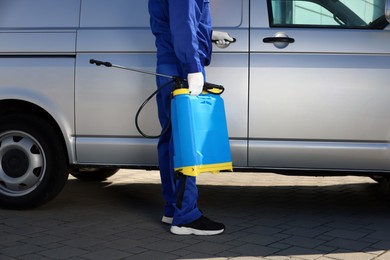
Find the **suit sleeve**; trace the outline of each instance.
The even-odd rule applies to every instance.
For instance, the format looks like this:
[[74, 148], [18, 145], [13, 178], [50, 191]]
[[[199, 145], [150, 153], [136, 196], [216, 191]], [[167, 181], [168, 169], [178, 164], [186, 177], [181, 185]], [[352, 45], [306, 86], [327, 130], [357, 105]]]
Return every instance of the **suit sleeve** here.
[[172, 35], [171, 35], [176, 55], [188, 73], [201, 72], [202, 68], [198, 52], [199, 46], [197, 35], [197, 29], [199, 25], [200, 13], [196, 11], [203, 7], [198, 7], [196, 0], [169, 0], [169, 11], [170, 27]]

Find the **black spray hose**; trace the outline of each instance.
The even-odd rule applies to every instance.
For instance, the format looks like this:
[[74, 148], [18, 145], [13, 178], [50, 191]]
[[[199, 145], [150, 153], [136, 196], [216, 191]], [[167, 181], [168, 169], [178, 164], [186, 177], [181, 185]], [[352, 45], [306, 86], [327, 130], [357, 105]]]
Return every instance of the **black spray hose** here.
[[148, 138], [158, 138], [160, 137], [167, 132], [171, 125], [171, 123], [170, 112], [169, 115], [168, 124], [166, 125], [159, 135], [155, 135], [155, 136], [146, 134], [140, 129], [138, 121], [139, 115], [142, 110], [149, 101], [159, 92], [163, 89], [168, 86], [176, 80], [171, 80], [155, 91], [145, 100], [139, 108], [136, 114], [135, 119], [135, 125], [138, 131], [143, 137]]

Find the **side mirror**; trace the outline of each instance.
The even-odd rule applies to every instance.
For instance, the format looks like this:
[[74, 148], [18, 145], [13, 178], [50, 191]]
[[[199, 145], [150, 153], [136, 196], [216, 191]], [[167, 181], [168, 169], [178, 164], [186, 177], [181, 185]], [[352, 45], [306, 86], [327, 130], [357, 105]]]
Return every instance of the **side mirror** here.
[[386, 19], [390, 24], [390, 0], [386, 0], [385, 11], [385, 15]]

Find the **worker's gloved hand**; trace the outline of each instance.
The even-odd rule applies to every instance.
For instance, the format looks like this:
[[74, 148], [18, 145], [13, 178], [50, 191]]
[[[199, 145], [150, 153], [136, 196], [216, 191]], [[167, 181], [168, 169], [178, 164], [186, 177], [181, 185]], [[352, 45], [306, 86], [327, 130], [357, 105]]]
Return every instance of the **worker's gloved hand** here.
[[204, 83], [204, 77], [202, 73], [203, 72], [198, 72], [194, 73], [189, 73], [187, 77], [188, 84], [190, 93], [190, 95], [195, 96], [196, 96], [200, 95], [203, 89]]
[[221, 48], [225, 48], [229, 46], [230, 44], [230, 43], [234, 42], [234, 40], [228, 33], [220, 31], [217, 31], [213, 30], [212, 33], [212, 40], [217, 46], [217, 47]]

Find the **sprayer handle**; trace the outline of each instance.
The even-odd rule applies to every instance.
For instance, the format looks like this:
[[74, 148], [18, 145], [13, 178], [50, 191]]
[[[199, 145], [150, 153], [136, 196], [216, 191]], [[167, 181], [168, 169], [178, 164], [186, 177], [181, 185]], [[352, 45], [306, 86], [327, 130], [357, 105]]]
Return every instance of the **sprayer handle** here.
[[108, 67], [112, 67], [112, 63], [108, 62], [100, 61], [101, 60], [90, 59], [90, 64], [95, 64], [96, 66], [100, 66], [102, 65]]
[[[203, 90], [209, 93], [213, 94], [220, 95], [224, 92], [225, 88], [221, 85], [213, 84], [214, 83], [205, 82], [203, 88]], [[218, 92], [212, 91], [216, 89], [217, 89]]]

